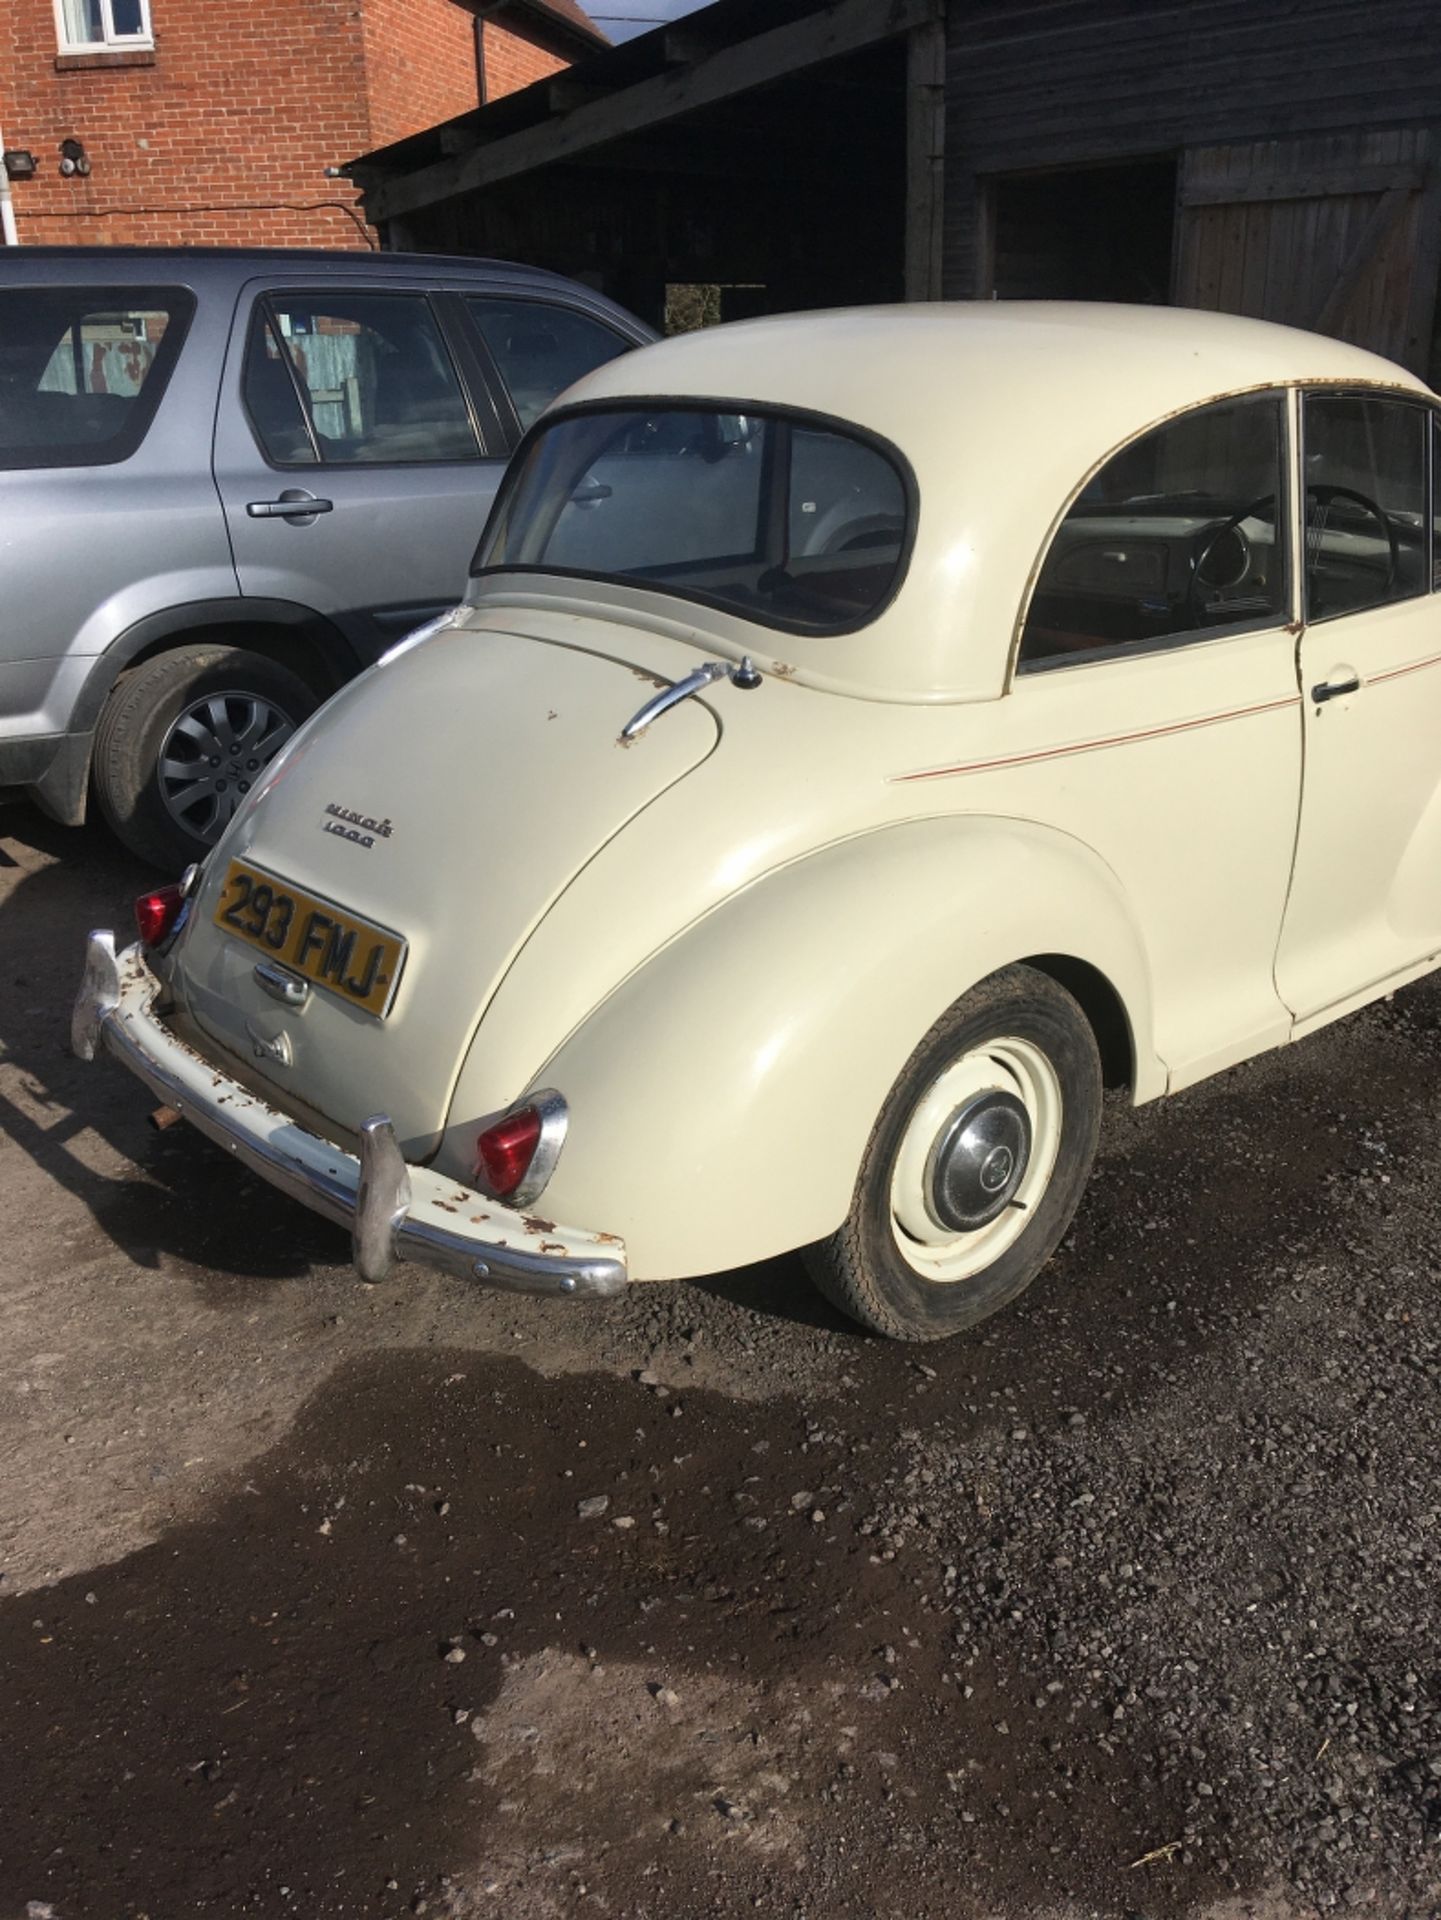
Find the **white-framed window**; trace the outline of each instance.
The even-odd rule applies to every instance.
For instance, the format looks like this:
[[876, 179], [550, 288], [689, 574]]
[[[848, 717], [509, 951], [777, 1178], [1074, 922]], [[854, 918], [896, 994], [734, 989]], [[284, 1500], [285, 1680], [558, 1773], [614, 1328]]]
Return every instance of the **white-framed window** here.
[[61, 52], [87, 52], [152, 46], [153, 42], [149, 0], [55, 0], [58, 41]]

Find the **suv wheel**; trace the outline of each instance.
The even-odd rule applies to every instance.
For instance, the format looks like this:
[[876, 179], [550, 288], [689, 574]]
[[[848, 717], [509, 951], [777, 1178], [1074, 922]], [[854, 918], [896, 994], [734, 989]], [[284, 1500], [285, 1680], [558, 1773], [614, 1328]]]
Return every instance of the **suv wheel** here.
[[311, 689], [291, 671], [256, 653], [225, 646], [191, 645], [160, 655], [121, 675], [97, 726], [93, 770], [94, 789], [107, 822], [130, 852], [173, 874], [209, 851], [272, 758], [319, 703]]

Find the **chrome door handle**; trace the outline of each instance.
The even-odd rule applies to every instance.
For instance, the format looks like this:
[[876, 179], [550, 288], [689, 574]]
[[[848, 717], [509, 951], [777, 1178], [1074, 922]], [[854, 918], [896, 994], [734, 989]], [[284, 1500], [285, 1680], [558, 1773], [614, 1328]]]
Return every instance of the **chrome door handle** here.
[[1352, 674], [1347, 679], [1318, 683], [1311, 688], [1311, 699], [1319, 705], [1336, 698], [1356, 692], [1360, 685], [1359, 676]]
[[255, 518], [290, 518], [311, 517], [333, 511], [333, 504], [330, 500], [307, 496], [299, 497], [291, 496], [274, 500], [249, 502], [246, 508], [247, 516]]

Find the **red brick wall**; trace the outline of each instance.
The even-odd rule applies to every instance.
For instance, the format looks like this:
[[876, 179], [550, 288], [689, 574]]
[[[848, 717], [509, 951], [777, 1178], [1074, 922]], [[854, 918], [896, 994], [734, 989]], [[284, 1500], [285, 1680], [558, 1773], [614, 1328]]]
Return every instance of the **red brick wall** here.
[[562, 70], [569, 63], [546, 52], [509, 30], [488, 22], [483, 27], [487, 97], [492, 100], [521, 89], [538, 80]]
[[379, 147], [475, 108], [479, 101], [474, 16], [451, 0], [364, 0], [363, 28], [370, 104], [369, 147]]
[[[122, 57], [133, 64], [77, 65], [58, 61], [53, 0], [0, 0], [0, 122], [6, 146], [34, 150], [41, 169], [35, 180], [12, 183], [13, 199], [22, 243], [161, 243], [360, 246], [370, 237], [347, 212], [357, 197], [345, 182], [325, 179], [323, 169], [476, 105], [477, 85], [471, 17], [451, 0], [200, 0], [151, 0], [155, 53]], [[58, 174], [59, 142], [68, 136], [82, 140], [93, 167], [89, 178], [64, 179]]]

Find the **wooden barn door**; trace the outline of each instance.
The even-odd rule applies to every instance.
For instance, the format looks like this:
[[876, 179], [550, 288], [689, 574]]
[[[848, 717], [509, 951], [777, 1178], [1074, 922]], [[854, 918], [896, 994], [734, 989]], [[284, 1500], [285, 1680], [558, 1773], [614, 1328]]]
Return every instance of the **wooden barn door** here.
[[1329, 334], [1366, 346], [1424, 375], [1428, 374], [1441, 254], [1441, 172], [1435, 135], [1419, 128], [1189, 149], [1182, 163], [1172, 293], [1176, 304], [1256, 316]]

